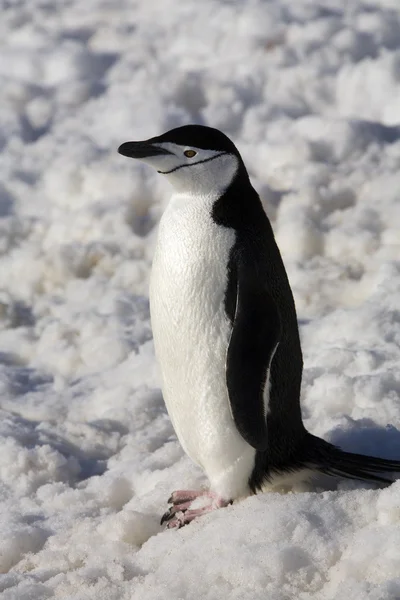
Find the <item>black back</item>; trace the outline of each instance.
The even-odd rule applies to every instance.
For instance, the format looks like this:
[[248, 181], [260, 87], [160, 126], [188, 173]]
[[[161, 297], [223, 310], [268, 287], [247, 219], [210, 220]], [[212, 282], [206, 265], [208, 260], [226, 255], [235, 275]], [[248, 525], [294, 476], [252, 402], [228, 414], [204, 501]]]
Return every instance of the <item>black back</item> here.
[[[212, 216], [217, 224], [236, 230], [236, 242], [231, 251], [228, 269], [228, 283], [225, 300], [225, 307], [228, 318], [234, 324], [238, 293], [243, 277], [240, 273], [241, 265], [245, 265], [245, 286], [259, 287], [267, 292], [263, 294], [251, 294], [252, 304], [246, 308], [253, 312], [243, 332], [246, 338], [257, 340], [261, 331], [266, 332], [265, 347], [273, 347], [277, 334], [280, 340], [271, 365], [269, 409], [267, 417], [267, 438], [264, 445], [260, 444], [256, 454], [255, 466], [249, 482], [251, 489], [255, 492], [274, 470], [288, 470], [295, 462], [296, 451], [302, 445], [306, 432], [302, 422], [300, 404], [300, 392], [303, 363], [294, 301], [284, 265], [272, 231], [271, 225], [257, 193], [251, 185], [245, 166], [240, 158], [240, 165], [236, 177], [223, 196], [214, 204]], [[262, 373], [256, 360], [238, 362], [232, 368], [240, 373], [244, 366], [251, 372], [242, 375], [249, 381], [257, 380], [258, 389], [263, 389], [265, 381], [260, 380]], [[251, 413], [252, 399], [247, 399]], [[255, 430], [259, 430], [259, 425], [254, 423]]]

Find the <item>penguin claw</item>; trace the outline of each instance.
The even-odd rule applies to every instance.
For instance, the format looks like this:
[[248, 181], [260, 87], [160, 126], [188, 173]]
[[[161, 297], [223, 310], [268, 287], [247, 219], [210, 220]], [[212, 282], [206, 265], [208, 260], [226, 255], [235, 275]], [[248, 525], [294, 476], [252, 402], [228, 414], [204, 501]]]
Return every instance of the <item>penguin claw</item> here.
[[186, 524], [183, 517], [184, 517], [183, 512], [182, 515], [177, 514], [174, 519], [171, 520], [167, 523], [166, 528], [169, 529], [177, 529], [181, 528]]
[[173, 514], [171, 510], [172, 507], [171, 507], [163, 514], [160, 521], [160, 525], [162, 525], [170, 519], [172, 518]]
[[[216, 509], [224, 507], [232, 503], [232, 500], [227, 501], [214, 493], [202, 491], [198, 492], [186, 490], [180, 490], [172, 493], [168, 501], [169, 504], [172, 504], [163, 515], [160, 522], [161, 526], [166, 523], [166, 529], [180, 528], [188, 524], [197, 517], [212, 511]], [[196, 509], [190, 509], [192, 502], [200, 496], [211, 498], [210, 504]]]
[[162, 525], [173, 517], [174, 513], [172, 510], [173, 507], [171, 507], [163, 514], [160, 521], [160, 525]]
[[184, 513], [189, 507], [192, 501], [193, 500], [190, 500], [186, 502], [182, 502], [179, 504], [175, 504], [168, 509], [163, 515], [160, 522], [161, 525], [173, 518], [178, 512]]
[[167, 529], [177, 528], [178, 529], [183, 527], [189, 524], [198, 517], [217, 509], [218, 508], [211, 505], [199, 509], [189, 510], [185, 510], [185, 512], [179, 511], [168, 521], [167, 525]]

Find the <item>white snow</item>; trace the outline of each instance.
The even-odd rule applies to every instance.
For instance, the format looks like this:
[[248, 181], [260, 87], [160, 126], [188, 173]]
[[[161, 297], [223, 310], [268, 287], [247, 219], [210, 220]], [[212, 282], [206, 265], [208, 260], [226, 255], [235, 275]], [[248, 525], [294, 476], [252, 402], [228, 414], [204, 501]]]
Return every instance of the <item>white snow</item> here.
[[163, 531], [158, 522], [172, 489], [206, 485], [203, 475], [185, 456], [176, 439], [162, 401], [148, 315], [148, 278], [158, 221], [170, 192], [167, 182], [148, 169], [118, 155], [116, 149], [124, 140], [149, 138], [175, 126], [198, 121], [224, 130], [237, 143], [271, 218], [295, 294], [305, 358], [302, 404], [307, 429], [352, 451], [400, 458], [400, 5], [398, 0], [202, 0], [117, 0], [1, 0], [0, 5], [0, 390], [0, 595], [3, 600], [117, 600], [190, 599], [295, 600], [387, 600], [400, 598], [400, 481], [383, 490], [358, 482], [321, 479], [290, 494], [263, 494], [203, 517], [180, 531]]

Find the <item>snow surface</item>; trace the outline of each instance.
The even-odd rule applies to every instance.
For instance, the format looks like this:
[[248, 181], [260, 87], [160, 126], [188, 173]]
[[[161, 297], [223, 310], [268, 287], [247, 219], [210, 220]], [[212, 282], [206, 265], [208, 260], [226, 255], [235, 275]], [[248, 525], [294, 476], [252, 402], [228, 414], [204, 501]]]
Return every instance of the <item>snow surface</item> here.
[[169, 194], [168, 184], [147, 168], [119, 156], [115, 149], [123, 141], [150, 137], [178, 125], [199, 121], [222, 129], [236, 141], [272, 221], [285, 261], [297, 303], [305, 360], [302, 406], [306, 425], [312, 432], [351, 450], [394, 458], [400, 457], [400, 245], [400, 5], [398, 0], [201, 0], [1, 0], [0, 105], [0, 387], [0, 592], [2, 600], [62, 598], [78, 600], [235, 599], [246, 600], [333, 599], [400, 599], [400, 481], [383, 491], [359, 482], [320, 480], [294, 493], [258, 495], [205, 517], [179, 531], [163, 531], [158, 522], [172, 489], [206, 485], [203, 475], [182, 452], [164, 408], [149, 324], [147, 288], [157, 223]]

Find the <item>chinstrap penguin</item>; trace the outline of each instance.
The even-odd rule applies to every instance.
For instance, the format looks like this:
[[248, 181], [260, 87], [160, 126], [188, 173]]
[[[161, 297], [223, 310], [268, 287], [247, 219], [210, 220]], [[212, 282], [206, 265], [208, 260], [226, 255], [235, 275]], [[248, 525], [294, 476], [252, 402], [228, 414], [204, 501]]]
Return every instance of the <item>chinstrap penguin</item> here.
[[[285, 269], [269, 220], [251, 183], [241, 156], [232, 141], [219, 130], [199, 125], [186, 125], [142, 142], [126, 142], [118, 148], [120, 154], [143, 161], [165, 175], [175, 189], [160, 222], [150, 284], [150, 308], [156, 355], [161, 368], [163, 396], [174, 428], [184, 450], [204, 471], [210, 482], [210, 490], [197, 492], [185, 490], [174, 492], [169, 500], [172, 505], [162, 518], [168, 527], [181, 527], [200, 515], [262, 489], [264, 485], [282, 481], [286, 483], [320, 472], [331, 475], [387, 483], [392, 482], [381, 473], [400, 471], [400, 462], [345, 452], [308, 432], [303, 425], [300, 406], [300, 392], [303, 363], [294, 301]], [[200, 496], [207, 498], [208, 505], [191, 510], [192, 501]]]

